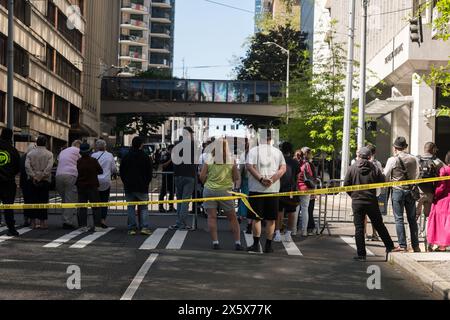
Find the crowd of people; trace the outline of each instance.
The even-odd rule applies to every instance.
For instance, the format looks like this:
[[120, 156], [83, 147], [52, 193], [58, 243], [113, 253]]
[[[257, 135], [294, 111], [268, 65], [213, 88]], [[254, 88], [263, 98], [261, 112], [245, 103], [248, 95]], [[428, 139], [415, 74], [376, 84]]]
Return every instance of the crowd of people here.
[[[246, 138], [243, 152], [238, 155], [230, 147], [227, 138], [212, 139], [204, 145], [200, 158], [195, 160], [193, 132], [192, 128], [185, 128], [186, 133], [176, 145], [171, 145], [159, 160], [164, 174], [158, 200], [182, 199], [187, 201], [179, 204], [159, 205], [159, 212], [177, 212], [176, 223], [169, 227], [173, 230], [191, 230], [188, 220], [190, 199], [200, 197], [206, 199], [201, 205], [208, 217], [208, 226], [214, 251], [220, 249], [217, 224], [218, 214], [224, 214], [228, 219], [237, 251], [243, 250], [240, 238], [240, 222], [245, 220], [247, 224], [245, 232], [253, 235], [253, 242], [246, 250], [251, 253], [273, 253], [272, 242], [291, 241], [293, 236], [309, 237], [315, 229], [314, 212], [315, 197], [307, 195], [274, 197], [270, 195], [284, 192], [313, 190], [320, 187], [321, 182], [317, 177], [317, 171], [313, 163], [313, 151], [306, 146], [296, 151], [290, 142], [283, 142], [279, 147], [275, 145], [271, 130], [252, 147]], [[133, 139], [131, 149], [121, 160], [120, 168], [116, 167], [114, 157], [107, 149], [106, 141], [99, 139], [95, 141], [95, 151], [87, 142], [75, 141], [58, 155], [56, 174], [52, 177], [54, 156], [47, 148], [47, 139], [40, 135], [21, 158], [12, 143], [13, 132], [3, 128], [0, 139], [0, 199], [3, 204], [14, 204], [17, 189], [15, 177], [20, 173], [20, 186], [25, 204], [43, 204], [49, 202], [49, 191], [53, 182], [63, 203], [109, 202], [112, 176], [119, 174], [123, 184], [126, 202], [148, 201], [154, 166], [151, 159], [143, 150], [144, 140], [138, 136]], [[382, 239], [388, 253], [393, 251], [400, 252], [408, 250], [405, 231], [404, 214], [405, 210], [410, 232], [411, 245], [413, 252], [420, 252], [419, 242], [418, 217], [423, 214], [428, 218], [427, 236], [429, 249], [444, 251], [450, 243], [450, 181], [394, 187], [390, 193], [380, 189], [349, 192], [352, 202], [357, 250], [355, 260], [364, 261], [366, 257], [367, 217], [371, 220], [373, 231], [372, 240]], [[450, 176], [450, 151], [443, 162], [437, 158], [437, 146], [431, 142], [424, 145], [424, 155], [414, 156], [406, 152], [408, 145], [405, 138], [398, 136], [393, 145], [393, 156], [389, 158], [384, 169], [379, 161], [375, 159], [376, 148], [372, 145], [361, 148], [348, 170], [344, 183], [345, 186], [443, 176]], [[128, 205], [128, 235], [151, 235], [148, 205]], [[69, 230], [79, 228], [88, 232], [88, 208], [64, 209], [61, 216], [62, 227]], [[387, 194], [391, 197], [399, 246], [394, 244], [383, 220], [379, 205], [381, 196]], [[48, 229], [48, 218], [47, 209], [24, 210], [24, 225], [36, 229]], [[93, 231], [101, 231], [107, 228], [108, 207], [93, 208]], [[237, 209], [234, 201], [225, 199], [233, 190], [249, 195], [251, 209], [240, 200]], [[5, 220], [9, 236], [18, 236], [13, 211], [5, 210]], [[260, 244], [263, 225], [265, 229], [265, 246]], [[178, 148], [182, 144], [189, 147]]]

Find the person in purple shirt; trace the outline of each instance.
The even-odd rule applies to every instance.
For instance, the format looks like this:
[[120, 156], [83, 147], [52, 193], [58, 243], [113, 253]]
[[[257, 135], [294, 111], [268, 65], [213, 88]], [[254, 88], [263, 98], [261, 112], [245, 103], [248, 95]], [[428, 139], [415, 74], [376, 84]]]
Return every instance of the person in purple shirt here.
[[[76, 184], [77, 178], [78, 177], [77, 162], [80, 158], [80, 149], [81, 141], [77, 140], [72, 143], [72, 146], [63, 150], [58, 157], [58, 164], [56, 174], [56, 189], [60, 195], [63, 203], [78, 203], [78, 196]], [[62, 216], [63, 229], [75, 229], [76, 209], [64, 209]]]

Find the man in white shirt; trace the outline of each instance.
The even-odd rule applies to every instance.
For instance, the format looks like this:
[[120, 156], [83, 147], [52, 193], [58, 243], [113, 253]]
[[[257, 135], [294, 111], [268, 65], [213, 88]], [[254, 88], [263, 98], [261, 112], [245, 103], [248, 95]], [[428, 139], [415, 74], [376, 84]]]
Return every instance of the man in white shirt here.
[[[102, 174], [98, 175], [99, 185], [99, 189], [100, 201], [104, 203], [109, 202], [111, 185], [111, 176], [117, 173], [117, 168], [114, 160], [114, 156], [106, 150], [106, 143], [103, 139], [96, 140], [96, 152], [91, 155], [91, 157], [96, 158], [103, 170]], [[106, 219], [108, 211], [108, 207], [101, 207], [101, 228], [108, 228], [106, 224]]]
[[[267, 139], [261, 139], [260, 145], [251, 149], [248, 156], [246, 166], [249, 173], [249, 196], [253, 195], [279, 193], [280, 189], [280, 178], [286, 173], [286, 163], [282, 152], [278, 149], [271, 145], [272, 141], [272, 132], [267, 129]], [[253, 220], [253, 234], [254, 244], [246, 250], [250, 253], [261, 253], [260, 247], [261, 223], [262, 218], [266, 221], [266, 242], [264, 252], [269, 253], [274, 252], [271, 245], [275, 228], [275, 223], [279, 209], [279, 199], [276, 197], [269, 197], [265, 198], [250, 198], [250, 203], [252, 207], [259, 216], [258, 218], [254, 213], [249, 211], [247, 217]]]
[[[60, 195], [63, 203], [78, 203], [78, 194], [76, 185], [77, 177], [78, 177], [77, 162], [81, 156], [79, 152], [81, 144], [81, 140], [77, 140], [72, 143], [72, 146], [63, 150], [58, 157], [58, 164], [56, 174], [56, 189]], [[64, 209], [62, 217], [63, 223], [63, 229], [75, 229], [75, 225], [76, 209]]]

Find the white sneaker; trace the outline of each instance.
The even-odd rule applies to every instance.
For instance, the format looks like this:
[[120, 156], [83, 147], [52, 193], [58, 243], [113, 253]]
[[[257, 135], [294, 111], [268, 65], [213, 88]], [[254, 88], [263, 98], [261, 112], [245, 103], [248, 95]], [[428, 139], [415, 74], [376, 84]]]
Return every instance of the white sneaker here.
[[297, 230], [295, 230], [291, 232], [292, 237], [293, 236], [296, 236], [297, 234]]
[[303, 237], [307, 237], [308, 236], [308, 232], [307, 231], [303, 231], [302, 234]]
[[286, 233], [285, 236], [285, 242], [292, 242], [293, 241], [290, 233]]
[[89, 232], [89, 228], [86, 226], [87, 227], [83, 227], [79, 228], [80, 231], [84, 233], [85, 232]]
[[276, 233], [273, 239], [274, 242], [279, 242], [283, 241], [281, 239], [281, 235], [280, 233]]

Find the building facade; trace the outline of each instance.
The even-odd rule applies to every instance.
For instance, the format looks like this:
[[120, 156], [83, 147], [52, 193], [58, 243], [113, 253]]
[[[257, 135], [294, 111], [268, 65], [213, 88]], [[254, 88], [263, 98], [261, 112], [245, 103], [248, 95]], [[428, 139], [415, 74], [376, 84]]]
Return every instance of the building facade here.
[[120, 75], [125, 76], [132, 76], [139, 72], [151, 69], [159, 69], [168, 70], [171, 74], [173, 67], [174, 27], [175, 9], [175, 0], [122, 0], [121, 9], [120, 40], [120, 66], [125, 68]]
[[[115, 59], [117, 62], [117, 51], [110, 47], [112, 32], [105, 32], [111, 24], [111, 16], [115, 10], [118, 21], [119, 0], [84, 1], [80, 0], [55, 0], [37, 1], [15, 0], [14, 17], [14, 125], [16, 146], [22, 151], [26, 150], [27, 143], [40, 135], [47, 136], [51, 149], [56, 152], [69, 143], [72, 137], [85, 137], [99, 134], [100, 85], [96, 80], [100, 73], [101, 65], [100, 60], [110, 63]], [[0, 0], [0, 127], [6, 126], [7, 112], [6, 107], [7, 85], [7, 53], [8, 21], [7, 0]], [[101, 35], [97, 30], [104, 30]], [[88, 21], [93, 22], [90, 27]], [[115, 1], [117, 5], [114, 10]]]
[[[447, 65], [450, 52], [450, 41], [436, 40], [433, 35], [432, 21], [437, 12], [432, 6], [422, 7], [427, 2], [422, 0], [407, 0], [399, 1], [382, 0], [368, 2], [367, 60], [368, 64], [366, 120], [377, 121], [377, 131], [367, 132], [366, 138], [377, 145], [377, 155], [383, 163], [392, 153], [392, 141], [398, 136], [405, 136], [410, 144], [409, 152], [416, 155], [423, 153], [423, 145], [429, 141], [437, 142], [441, 158], [450, 148], [450, 117], [435, 117], [436, 110], [449, 103], [441, 94], [439, 88], [427, 85], [423, 80], [433, 66]], [[334, 41], [347, 44], [349, 0], [329, 1], [322, 1], [320, 10], [329, 12], [329, 18], [336, 21], [334, 28], [336, 32]], [[421, 10], [423, 25], [423, 42], [419, 44], [411, 41], [409, 18]], [[355, 60], [359, 62], [360, 52], [361, 1], [356, 1], [355, 44]], [[314, 41], [314, 47], [319, 48], [324, 45]], [[320, 56], [323, 52], [314, 50], [314, 56]], [[357, 99], [358, 95], [355, 91], [353, 97]], [[315, 32], [320, 27], [315, 25]]]

